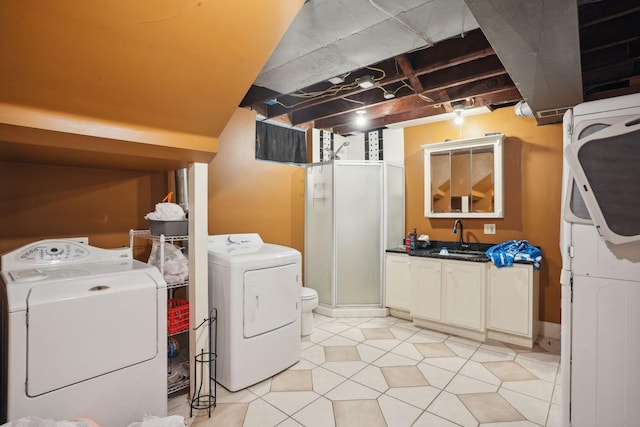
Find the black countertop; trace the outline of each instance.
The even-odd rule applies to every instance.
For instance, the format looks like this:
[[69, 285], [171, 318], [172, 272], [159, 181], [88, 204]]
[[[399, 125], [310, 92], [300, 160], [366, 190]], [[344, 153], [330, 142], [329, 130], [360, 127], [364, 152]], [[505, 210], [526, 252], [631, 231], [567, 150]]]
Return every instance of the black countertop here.
[[[461, 251], [459, 241], [431, 241], [429, 245], [423, 248], [414, 249], [407, 252], [404, 245], [398, 245], [397, 247], [385, 249], [389, 253], [406, 254], [410, 256], [433, 258], [443, 259], [458, 260], [473, 262], [487, 263], [491, 261], [484, 253], [497, 243], [465, 243], [465, 246]], [[447, 255], [439, 255], [441, 247], [446, 247], [449, 252]], [[524, 261], [513, 261], [519, 263], [531, 264], [530, 262]]]
[[[448, 250], [459, 250], [460, 246], [458, 241], [431, 241], [429, 245], [423, 248], [417, 248], [411, 251], [407, 252], [404, 245], [399, 245], [396, 247], [386, 249], [386, 252], [399, 253], [407, 253], [413, 256], [424, 256], [425, 252], [439, 250], [443, 247], [447, 247]], [[465, 243], [464, 250], [473, 251], [480, 251], [484, 252], [498, 243]]]

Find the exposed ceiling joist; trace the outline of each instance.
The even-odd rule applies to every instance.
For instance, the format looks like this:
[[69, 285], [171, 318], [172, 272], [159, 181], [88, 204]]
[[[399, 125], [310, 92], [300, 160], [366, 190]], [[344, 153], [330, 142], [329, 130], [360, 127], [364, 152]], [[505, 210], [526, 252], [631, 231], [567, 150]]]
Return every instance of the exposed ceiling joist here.
[[[354, 120], [356, 110], [365, 109], [370, 126], [381, 127], [441, 114], [452, 111], [452, 104], [462, 101], [475, 106], [486, 106], [492, 109], [512, 105], [524, 98], [535, 113], [538, 124], [559, 123], [565, 109], [585, 100], [640, 92], [640, 33], [636, 30], [640, 17], [640, 6], [637, 0], [460, 0], [403, 1], [375, 0], [395, 18], [385, 13], [376, 17], [386, 22], [384, 31], [371, 38], [358, 31], [362, 24], [343, 19], [355, 9], [368, 15], [371, 2], [364, 0], [309, 0], [294, 23], [295, 31], [288, 32], [281, 44], [291, 53], [314, 50], [304, 41], [318, 32], [329, 39], [337, 36], [331, 32], [335, 21], [339, 23], [339, 34], [349, 39], [349, 47], [359, 46], [354, 56], [376, 55], [378, 59], [360, 67], [344, 68], [329, 74], [336, 66], [324, 60], [296, 69], [297, 73], [310, 75], [323, 74], [327, 78], [318, 78], [305, 87], [285, 93], [259, 85], [264, 81], [257, 78], [240, 105], [253, 108], [266, 117], [307, 128], [313, 126], [340, 133], [357, 131]], [[387, 50], [388, 45], [406, 41], [406, 28], [390, 24], [396, 17], [423, 34], [433, 36], [434, 43], [428, 47]], [[263, 71], [272, 70], [283, 64], [282, 51], [275, 54]], [[357, 82], [368, 74], [377, 82], [372, 88], [360, 88]], [[270, 76], [288, 85], [289, 74], [276, 74]], [[469, 17], [482, 28], [470, 29], [465, 21]], [[329, 83], [328, 77], [341, 77], [342, 83]], [[330, 44], [335, 47], [343, 45], [335, 39]], [[372, 20], [374, 16], [366, 15], [363, 21]], [[322, 22], [309, 19], [323, 16]], [[329, 3], [345, 8], [328, 7]], [[451, 32], [455, 27], [466, 30]]]

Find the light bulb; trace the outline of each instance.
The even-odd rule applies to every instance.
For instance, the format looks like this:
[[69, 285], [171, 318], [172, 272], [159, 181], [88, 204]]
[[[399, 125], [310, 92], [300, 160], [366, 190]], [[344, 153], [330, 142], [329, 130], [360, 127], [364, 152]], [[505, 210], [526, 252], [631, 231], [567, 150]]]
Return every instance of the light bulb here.
[[462, 112], [460, 111], [456, 111], [456, 116], [454, 120], [454, 123], [458, 125], [460, 125], [464, 122], [464, 118], [462, 116]]

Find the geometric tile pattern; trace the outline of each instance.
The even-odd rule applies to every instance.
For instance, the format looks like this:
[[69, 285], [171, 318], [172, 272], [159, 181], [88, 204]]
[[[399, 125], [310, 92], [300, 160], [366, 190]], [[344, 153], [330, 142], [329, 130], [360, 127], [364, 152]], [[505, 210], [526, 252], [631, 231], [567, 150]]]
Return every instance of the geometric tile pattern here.
[[217, 385], [217, 405], [209, 418], [206, 411], [194, 411], [194, 418], [189, 418], [188, 396], [184, 394], [169, 399], [169, 415], [183, 415], [188, 426], [267, 427], [403, 426], [474, 426], [485, 425], [542, 426], [553, 427], [561, 425], [559, 358], [559, 347], [545, 338], [544, 349], [537, 345], [531, 350], [496, 342], [482, 343], [416, 327], [410, 321], [394, 318], [328, 318], [314, 313], [314, 327], [312, 335], [301, 338], [301, 360], [295, 365], [267, 380], [233, 393]]
[[324, 349], [325, 360], [329, 362], [350, 361], [360, 361], [361, 359], [356, 347], [357, 346], [325, 346]]
[[384, 367], [380, 368], [384, 377], [390, 388], [399, 387], [429, 386], [429, 384], [424, 376], [416, 366], [403, 366], [399, 367]]
[[448, 346], [444, 343], [419, 343], [415, 345], [416, 347], [425, 358], [448, 357], [455, 357], [456, 353]]
[[363, 336], [368, 340], [383, 339], [394, 339], [395, 337], [391, 331], [387, 328], [366, 328], [362, 330]]
[[298, 370], [287, 370], [273, 377], [271, 383], [271, 392], [296, 391], [310, 391], [313, 389], [312, 376], [312, 371], [309, 369], [302, 369]]
[[536, 376], [516, 362], [514, 361], [496, 361], [494, 362], [483, 362], [482, 365], [484, 366], [502, 381], [538, 380]]
[[461, 394], [457, 396], [476, 419], [481, 423], [491, 423], [515, 421], [525, 421], [526, 419], [498, 393], [471, 393], [467, 394]]

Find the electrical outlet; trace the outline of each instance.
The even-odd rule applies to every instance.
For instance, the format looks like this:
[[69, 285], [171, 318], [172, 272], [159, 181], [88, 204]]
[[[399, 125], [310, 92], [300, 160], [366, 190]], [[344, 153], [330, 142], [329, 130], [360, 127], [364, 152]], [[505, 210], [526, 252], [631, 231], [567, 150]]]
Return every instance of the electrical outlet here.
[[484, 234], [496, 234], [496, 225], [494, 224], [484, 224]]

